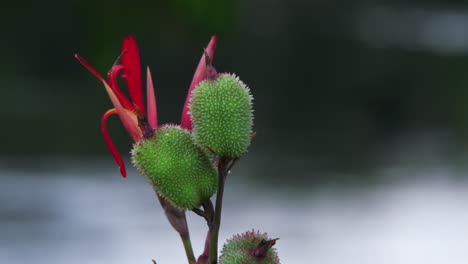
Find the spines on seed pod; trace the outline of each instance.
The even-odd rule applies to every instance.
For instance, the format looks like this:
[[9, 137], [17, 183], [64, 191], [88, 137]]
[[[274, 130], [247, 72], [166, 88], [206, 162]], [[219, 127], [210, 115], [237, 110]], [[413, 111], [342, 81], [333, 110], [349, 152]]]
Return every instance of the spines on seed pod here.
[[219, 262], [221, 264], [241, 264], [246, 263], [269, 264], [279, 264], [280, 262], [276, 250], [273, 246], [278, 239], [270, 239], [267, 234], [253, 231], [248, 231], [240, 235], [236, 235], [227, 241], [222, 250]]
[[153, 136], [135, 143], [132, 152], [132, 160], [135, 165], [148, 179], [158, 193], [169, 202], [178, 208], [188, 210], [199, 207], [202, 201], [211, 197], [217, 191], [217, 173], [206, 154], [195, 144], [189, 131], [173, 125], [167, 125], [155, 130]]
[[193, 128], [192, 132], [195, 140], [200, 146], [205, 148], [219, 156], [226, 158], [235, 158], [239, 157], [246, 152], [249, 145], [252, 132], [253, 120], [253, 115], [252, 104], [253, 98], [248, 87], [237, 77], [233, 74], [225, 74], [218, 74], [214, 80], [208, 79], [200, 83], [193, 91], [190, 107], [190, 111], [193, 123]]

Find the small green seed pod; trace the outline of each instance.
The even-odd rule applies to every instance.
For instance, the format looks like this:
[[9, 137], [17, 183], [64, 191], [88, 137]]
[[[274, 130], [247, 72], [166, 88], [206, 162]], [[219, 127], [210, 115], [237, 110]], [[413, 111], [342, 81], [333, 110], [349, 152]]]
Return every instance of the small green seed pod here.
[[247, 151], [251, 139], [253, 120], [253, 115], [252, 104], [253, 98], [248, 87], [237, 77], [233, 74], [220, 74], [213, 80], [206, 80], [202, 82], [194, 89], [191, 100], [190, 111], [193, 123], [193, 128], [192, 132], [195, 140], [199, 145], [212, 151], [217, 155], [227, 158], [234, 158], [239, 157]]
[[161, 196], [179, 209], [188, 210], [199, 207], [202, 201], [211, 197], [217, 191], [217, 173], [207, 155], [195, 144], [191, 135], [187, 130], [183, 129], [178, 126], [168, 125], [160, 128], [156, 130], [151, 138], [144, 139], [134, 144], [132, 152], [132, 160], [134, 164], [147, 178]]
[[279, 264], [280, 262], [275, 248], [272, 247], [278, 239], [269, 239], [267, 234], [252, 230], [244, 233], [240, 235], [236, 235], [229, 239], [223, 247], [219, 261], [220, 264], [239, 264], [246, 263], [269, 264]]

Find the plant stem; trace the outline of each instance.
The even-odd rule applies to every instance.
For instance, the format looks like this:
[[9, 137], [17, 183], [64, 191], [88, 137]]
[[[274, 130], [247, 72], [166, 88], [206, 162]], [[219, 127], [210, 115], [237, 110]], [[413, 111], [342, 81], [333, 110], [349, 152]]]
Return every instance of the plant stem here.
[[185, 251], [188, 261], [189, 264], [193, 264], [196, 263], [196, 262], [193, 251], [192, 245], [190, 239], [190, 237], [185, 237], [181, 235], [181, 237], [184, 247]]
[[208, 231], [206, 236], [204, 249], [202, 254], [201, 254], [197, 260], [197, 263], [200, 264], [208, 264], [209, 256], [210, 252], [210, 232]]
[[189, 231], [187, 223], [186, 216], [185, 212], [175, 207], [170, 204], [160, 196], [156, 190], [155, 190], [158, 198], [168, 220], [171, 225], [174, 229], [180, 236], [183, 243], [187, 258], [189, 264], [192, 264], [196, 263], [190, 239]]
[[221, 222], [222, 203], [226, 176], [228, 172], [225, 168], [229, 161], [226, 159], [220, 158], [218, 166], [218, 187], [213, 221], [209, 224], [210, 234], [210, 253], [209, 264], [216, 264], [217, 262], [218, 242], [219, 230]]

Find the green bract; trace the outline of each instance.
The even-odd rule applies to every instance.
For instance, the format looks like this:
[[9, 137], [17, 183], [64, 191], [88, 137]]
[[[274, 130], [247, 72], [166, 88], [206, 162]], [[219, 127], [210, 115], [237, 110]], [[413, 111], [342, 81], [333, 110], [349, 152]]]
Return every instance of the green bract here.
[[132, 159], [135, 165], [148, 179], [158, 193], [164, 198], [175, 206], [181, 209], [189, 209], [198, 208], [203, 200], [209, 198], [216, 192], [217, 186], [217, 174], [208, 157], [194, 142], [189, 132], [177, 126], [170, 125], [162, 127], [156, 130], [151, 138], [141, 140], [134, 145], [132, 152]]
[[255, 257], [255, 249], [259, 247], [263, 241], [268, 241], [269, 239], [266, 233], [262, 233], [256, 232], [252, 230], [244, 233], [241, 235], [236, 235], [229, 239], [223, 247], [219, 261], [220, 264], [236, 264], [245, 263], [268, 264], [279, 264], [280, 262], [276, 252], [276, 248], [269, 247], [261, 258]]
[[233, 74], [220, 74], [213, 80], [206, 80], [202, 82], [194, 89], [191, 100], [190, 111], [193, 123], [193, 133], [195, 141], [201, 146], [208, 149], [221, 157], [232, 158], [240, 157], [247, 149], [250, 144], [250, 138], [252, 133], [253, 117], [252, 102], [253, 98], [248, 87]]

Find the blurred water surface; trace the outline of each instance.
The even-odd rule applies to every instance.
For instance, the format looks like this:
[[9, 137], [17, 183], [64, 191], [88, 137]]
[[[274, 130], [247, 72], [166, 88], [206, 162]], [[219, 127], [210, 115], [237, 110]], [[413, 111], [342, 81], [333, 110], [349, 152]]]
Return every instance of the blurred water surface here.
[[[267, 232], [273, 237], [280, 237], [277, 247], [283, 263], [310, 263], [333, 264], [352, 263], [363, 264], [468, 263], [468, 223], [468, 182], [456, 177], [463, 172], [441, 168], [426, 170], [395, 168], [381, 169], [379, 173], [388, 179], [397, 174], [397, 180], [387, 180], [364, 187], [329, 186], [320, 187], [268, 186], [249, 180], [248, 168], [242, 166], [228, 178], [220, 241], [224, 241], [232, 235], [254, 228]], [[71, 264], [101, 264], [150, 263], [153, 258], [160, 264], [169, 263], [185, 263], [182, 246], [177, 235], [168, 225], [150, 187], [140, 175], [132, 174], [126, 179], [119, 178], [117, 169], [93, 167], [84, 161], [79, 170], [49, 170], [33, 171], [8, 169], [0, 170], [0, 263]], [[206, 228], [202, 220], [190, 213], [189, 218], [193, 243], [196, 253], [201, 253]]]

